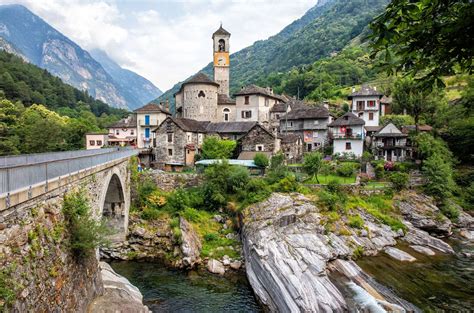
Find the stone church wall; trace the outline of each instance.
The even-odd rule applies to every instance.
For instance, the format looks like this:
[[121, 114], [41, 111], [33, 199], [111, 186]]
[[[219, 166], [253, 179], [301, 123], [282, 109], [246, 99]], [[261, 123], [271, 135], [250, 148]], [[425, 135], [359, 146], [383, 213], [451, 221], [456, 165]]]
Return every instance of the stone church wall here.
[[217, 122], [217, 86], [209, 84], [188, 84], [184, 86], [183, 95], [184, 98], [183, 103], [183, 117], [200, 121], [206, 121]]

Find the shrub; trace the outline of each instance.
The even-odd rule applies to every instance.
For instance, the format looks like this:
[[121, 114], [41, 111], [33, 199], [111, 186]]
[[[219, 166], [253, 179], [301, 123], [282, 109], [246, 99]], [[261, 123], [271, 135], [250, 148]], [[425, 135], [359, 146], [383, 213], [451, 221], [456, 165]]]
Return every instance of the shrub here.
[[269, 160], [267, 156], [265, 154], [261, 153], [256, 153], [256, 154], [253, 160], [255, 165], [262, 168], [266, 168], [269, 164]]
[[338, 193], [323, 189], [323, 190], [319, 191], [318, 196], [318, 202], [327, 208], [328, 210], [333, 211], [344, 209], [345, 204], [347, 199], [343, 193]]
[[190, 205], [190, 203], [187, 191], [183, 189], [177, 189], [177, 190], [169, 194], [166, 201], [167, 201], [166, 208], [169, 212], [178, 212], [183, 210]]
[[362, 161], [367, 162], [371, 161], [372, 159], [373, 161], [373, 154], [368, 151], [364, 151], [362, 155]]
[[379, 162], [377, 162], [374, 169], [376, 178], [380, 180], [381, 179], [383, 179], [385, 175], [385, 171], [384, 164]]
[[406, 188], [408, 186], [409, 176], [408, 174], [400, 172], [395, 172], [391, 174], [389, 178], [393, 185], [395, 189], [399, 191]]
[[266, 182], [266, 181], [260, 178], [254, 178], [249, 181], [245, 189], [239, 193], [239, 198], [244, 206], [250, 204], [262, 201], [269, 197], [271, 193], [271, 189]]
[[202, 150], [201, 155], [203, 159], [229, 159], [232, 155], [235, 148], [237, 144], [236, 141], [231, 140], [221, 139], [217, 136], [209, 136], [204, 139], [202, 146]]
[[465, 207], [467, 210], [473, 210], [474, 208], [474, 182], [473, 182], [465, 189], [464, 193], [464, 197]]
[[343, 177], [350, 177], [354, 174], [356, 165], [353, 163], [348, 162], [344, 162], [339, 165], [336, 170], [337, 174]]
[[295, 175], [288, 175], [282, 179], [277, 183], [273, 186], [275, 191], [286, 192], [293, 192], [297, 190], [299, 184], [297, 183]]
[[441, 211], [444, 215], [450, 219], [455, 220], [459, 217], [460, 212], [459, 212], [458, 208], [451, 203], [447, 203], [440, 206]]
[[216, 233], [208, 233], [204, 235], [204, 240], [209, 242], [210, 241], [214, 241], [218, 240], [219, 237], [218, 236]]
[[435, 153], [428, 158], [424, 163], [422, 169], [423, 175], [426, 177], [427, 181], [425, 185], [425, 192], [433, 196], [440, 202], [444, 201], [446, 199], [451, 197], [454, 186], [454, 182], [452, 176], [452, 170], [450, 164], [446, 162], [446, 159], [438, 153]]
[[312, 153], [308, 153], [304, 156], [304, 160], [303, 167], [306, 173], [316, 179], [316, 180], [319, 185], [319, 181], [317, 177], [322, 165], [322, 159], [323, 157], [321, 153], [317, 152], [310, 152]]
[[337, 180], [330, 180], [326, 186], [326, 189], [334, 193], [339, 192], [341, 191], [341, 187]]
[[65, 220], [67, 229], [69, 233], [69, 246], [77, 256], [89, 256], [93, 254], [95, 248], [108, 243], [107, 237], [112, 233], [107, 228], [104, 221], [98, 221], [93, 218], [91, 211], [90, 206], [83, 190], [78, 190], [65, 195], [62, 210]]
[[364, 220], [358, 215], [351, 215], [353, 216], [349, 216], [348, 221], [348, 225], [353, 228], [355, 228], [362, 229], [364, 225]]

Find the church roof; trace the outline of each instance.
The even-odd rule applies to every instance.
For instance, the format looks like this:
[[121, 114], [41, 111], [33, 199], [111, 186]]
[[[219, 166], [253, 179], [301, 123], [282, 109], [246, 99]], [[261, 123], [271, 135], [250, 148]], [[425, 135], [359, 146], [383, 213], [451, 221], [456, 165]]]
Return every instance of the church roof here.
[[149, 103], [144, 106], [133, 111], [136, 113], [142, 113], [161, 112], [170, 115], [172, 114], [159, 105], [155, 103]]
[[353, 97], [362, 96], [383, 96], [383, 92], [382, 94], [381, 92], [376, 90], [376, 88], [366, 85], [362, 85], [360, 90], [352, 92], [351, 95], [349, 95], [348, 99], [352, 99]]
[[230, 36], [231, 34], [221, 26], [223, 25], [221, 24], [218, 30], [217, 30], [213, 33], [212, 37], [214, 40], [214, 36], [217, 35]]
[[218, 105], [235, 105], [236, 103], [235, 99], [233, 99], [229, 97], [225, 94], [218, 94]]
[[284, 99], [282, 96], [275, 94], [270, 90], [267, 88], [260, 87], [252, 84], [241, 88], [243, 89], [236, 93], [235, 92], [234, 96], [245, 95], [249, 95], [258, 94], [269, 97], [279, 100], [284, 101]]
[[182, 84], [192, 84], [194, 83], [199, 84], [212, 84], [218, 86], [220, 85], [214, 81], [207, 76], [206, 74], [202, 73], [198, 73], [192, 77], [187, 81]]
[[350, 126], [365, 125], [365, 121], [357, 116], [350, 112], [347, 112], [342, 116], [337, 119], [328, 125], [328, 126], [332, 127], [339, 126]]

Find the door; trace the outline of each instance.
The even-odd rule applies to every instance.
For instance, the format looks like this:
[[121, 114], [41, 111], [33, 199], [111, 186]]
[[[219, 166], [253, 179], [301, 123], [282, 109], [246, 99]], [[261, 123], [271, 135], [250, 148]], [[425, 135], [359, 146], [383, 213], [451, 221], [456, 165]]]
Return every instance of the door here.
[[386, 151], [387, 155], [387, 161], [392, 161], [392, 150], [388, 150]]
[[149, 115], [145, 115], [145, 125], [150, 125], [150, 116]]

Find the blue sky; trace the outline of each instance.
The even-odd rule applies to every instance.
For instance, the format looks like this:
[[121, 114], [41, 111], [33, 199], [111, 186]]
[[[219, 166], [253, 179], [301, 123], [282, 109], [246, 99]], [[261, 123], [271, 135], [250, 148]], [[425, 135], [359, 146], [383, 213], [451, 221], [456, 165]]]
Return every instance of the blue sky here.
[[212, 58], [212, 49], [211, 34], [218, 28], [221, 21], [226, 29], [232, 33], [230, 44], [231, 53], [250, 45], [257, 40], [265, 39], [277, 33], [284, 27], [299, 17], [316, 4], [318, 0], [140, 0], [136, 1], [130, 0], [0, 0], [0, 4], [13, 3], [23, 4], [46, 21], [87, 50], [97, 48], [106, 51], [110, 57], [122, 66], [132, 70], [147, 78], [160, 88], [166, 90], [179, 81], [183, 80], [209, 63]]

